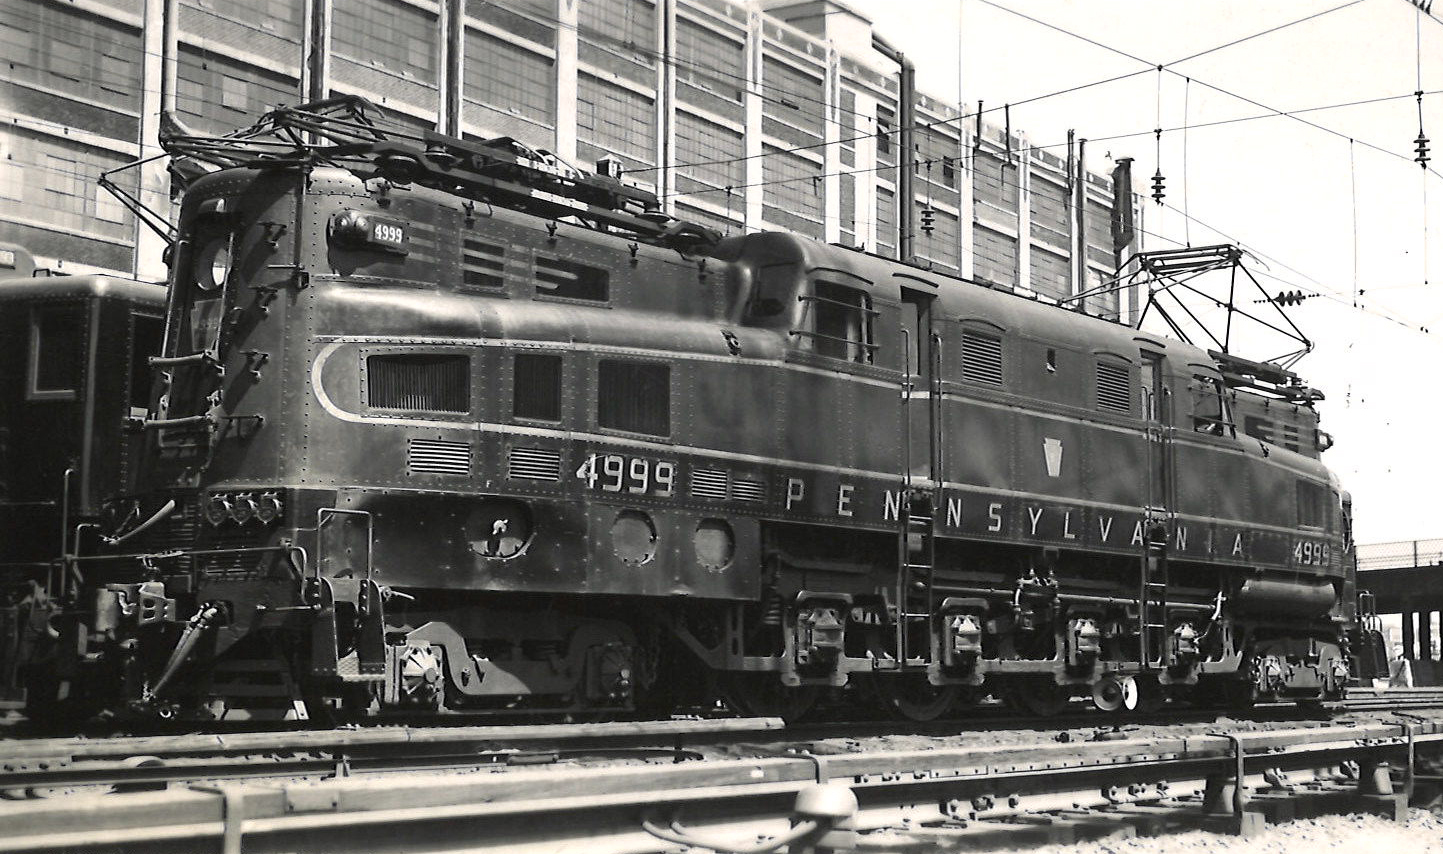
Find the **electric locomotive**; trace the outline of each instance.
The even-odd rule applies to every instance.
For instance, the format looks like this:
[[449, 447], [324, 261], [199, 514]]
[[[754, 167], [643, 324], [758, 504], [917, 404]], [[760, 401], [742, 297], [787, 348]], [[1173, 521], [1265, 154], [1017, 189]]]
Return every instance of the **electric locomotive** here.
[[187, 182], [174, 248], [163, 352], [151, 360], [154, 397], [140, 424], [145, 463], [108, 537], [131, 537], [106, 565], [132, 582], [86, 588], [63, 615], [79, 627], [72, 667], [115, 689], [103, 704], [168, 715], [488, 714], [625, 712], [720, 696], [741, 713], [798, 717], [826, 690], [870, 698], [905, 718], [930, 719], [990, 693], [1041, 715], [1089, 692], [1105, 708], [1185, 694], [1207, 703], [1338, 696], [1348, 675], [1342, 595], [1349, 565], [1345, 494], [1322, 463], [1313, 392], [1290, 373], [1007, 292], [787, 233], [721, 236], [662, 214], [654, 196], [505, 139], [480, 142], [384, 129], [364, 102], [347, 98], [276, 111], [245, 133], [210, 139], [172, 130], [164, 143]]
[[[106, 631], [74, 597], [93, 594], [112, 579], [83, 556], [106, 548], [101, 536], [121, 522], [110, 515], [109, 501], [123, 490], [134, 471], [139, 446], [126, 424], [144, 419], [151, 389], [147, 359], [160, 351], [165, 287], [109, 275], [41, 275], [29, 253], [17, 245], [0, 245], [0, 269], [10, 274], [0, 280], [0, 416], [0, 705], [20, 705], [28, 693], [42, 697], [80, 696], [84, 689], [69, 678], [91, 634]], [[89, 629], [61, 614], [85, 615]], [[127, 567], [118, 570], [128, 580], [133, 571]]]

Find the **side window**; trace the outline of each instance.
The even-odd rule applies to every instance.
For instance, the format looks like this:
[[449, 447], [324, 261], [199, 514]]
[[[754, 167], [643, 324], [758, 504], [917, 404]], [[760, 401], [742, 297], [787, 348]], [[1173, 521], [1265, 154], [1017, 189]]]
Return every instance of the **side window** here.
[[514, 355], [513, 387], [513, 413], [516, 418], [553, 422], [561, 421], [562, 356], [554, 354], [518, 353]]
[[535, 259], [535, 280], [538, 294], [550, 297], [598, 302], [609, 301], [609, 272], [604, 269], [581, 264], [564, 259], [546, 257], [538, 254]]
[[1193, 384], [1194, 403], [1193, 416], [1195, 431], [1216, 436], [1235, 435], [1235, 429], [1231, 417], [1227, 399], [1222, 383], [1216, 378], [1204, 376], [1195, 376]]
[[1257, 416], [1249, 415], [1244, 418], [1244, 430], [1245, 434], [1264, 442], [1275, 445], [1276, 441], [1273, 431], [1273, 421]]
[[670, 436], [670, 365], [614, 360], [600, 360], [598, 367], [598, 397], [597, 422], [600, 427], [655, 436]]
[[874, 355], [873, 322], [876, 312], [872, 309], [870, 295], [859, 289], [817, 280], [811, 294], [800, 297], [806, 305], [803, 317], [803, 328], [792, 332], [810, 340], [814, 353], [831, 358], [863, 364], [872, 364]]
[[160, 355], [165, 324], [161, 318], [147, 315], [133, 314], [132, 349], [130, 355], [130, 408], [143, 412], [148, 409], [152, 375], [148, 361], [149, 356]]
[[27, 396], [33, 400], [72, 400], [77, 398], [83, 375], [88, 313], [84, 306], [37, 306], [31, 312], [31, 333]]
[[1124, 363], [1100, 361], [1096, 364], [1096, 402], [1098, 409], [1125, 414], [1131, 414], [1133, 410], [1132, 404], [1133, 398], [1129, 366]]
[[1003, 341], [1000, 335], [989, 332], [964, 328], [961, 337], [962, 361], [962, 377], [969, 382], [1000, 386], [1004, 383], [1003, 360]]
[[765, 321], [782, 314], [795, 304], [795, 296], [799, 287], [799, 277], [797, 264], [790, 262], [759, 265], [755, 270], [753, 288], [745, 308], [746, 317], [750, 321]]
[[463, 237], [462, 254], [462, 284], [465, 289], [476, 289], [497, 290], [503, 288], [505, 283], [505, 247], [500, 245], [477, 239], [468, 235]]

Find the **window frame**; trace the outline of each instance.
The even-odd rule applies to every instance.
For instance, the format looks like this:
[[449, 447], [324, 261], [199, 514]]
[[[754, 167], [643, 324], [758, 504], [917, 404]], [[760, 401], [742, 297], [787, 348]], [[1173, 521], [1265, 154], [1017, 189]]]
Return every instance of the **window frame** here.
[[[32, 306], [29, 315], [29, 340], [27, 349], [26, 384], [26, 400], [41, 402], [74, 401], [79, 399], [90, 368], [95, 318], [94, 307], [87, 301], [78, 305], [60, 302], [36, 305]], [[78, 374], [74, 379], [74, 387], [65, 389], [39, 389], [39, 377], [41, 342], [41, 316], [48, 313], [75, 312], [78, 307], [81, 320], [80, 351], [77, 357]]]
[[142, 367], [136, 363], [137, 358], [149, 358], [140, 356], [137, 350], [139, 342], [137, 334], [140, 320], [151, 320], [159, 324], [160, 344], [154, 355], [162, 355], [164, 350], [166, 327], [166, 317], [159, 308], [153, 311], [147, 311], [136, 308], [129, 311], [129, 360], [130, 372], [127, 403], [130, 416], [143, 418], [148, 416], [150, 409], [150, 397], [154, 384], [154, 374], [147, 361], [139, 373], [148, 379], [144, 386], [143, 397], [146, 403], [142, 406], [136, 404], [137, 390], [134, 386], [137, 374], [137, 368]]
[[[537, 251], [532, 254], [530, 261], [530, 288], [535, 299], [578, 305], [609, 308], [612, 304], [613, 286], [610, 268], [577, 260], [561, 253]], [[542, 286], [543, 280], [540, 275], [547, 264], [556, 265], [546, 271], [554, 275], [557, 271], [570, 272], [565, 269], [566, 264], [600, 274], [604, 277], [602, 284], [604, 295], [601, 299], [557, 294]]]
[[[1220, 377], [1210, 376], [1204, 373], [1194, 372], [1189, 379], [1188, 388], [1190, 393], [1192, 430], [1195, 434], [1217, 438], [1236, 438], [1237, 434], [1236, 420], [1226, 384]], [[1206, 400], [1216, 400], [1218, 411], [1217, 417], [1202, 414], [1200, 406]]]
[[[879, 343], [876, 337], [876, 321], [880, 313], [876, 308], [873, 294], [866, 288], [825, 278], [810, 277], [805, 292], [796, 297], [802, 305], [796, 328], [790, 330], [790, 337], [797, 339], [806, 339], [805, 351], [814, 356], [843, 364], [869, 366], [875, 365]], [[818, 331], [819, 312], [814, 309], [816, 305], [836, 306], [840, 311], [855, 312], [858, 341]], [[856, 305], [817, 293], [820, 287], [839, 289], [851, 292], [860, 299]], [[846, 355], [840, 356], [824, 352], [818, 346], [819, 341], [834, 342], [844, 348]]]

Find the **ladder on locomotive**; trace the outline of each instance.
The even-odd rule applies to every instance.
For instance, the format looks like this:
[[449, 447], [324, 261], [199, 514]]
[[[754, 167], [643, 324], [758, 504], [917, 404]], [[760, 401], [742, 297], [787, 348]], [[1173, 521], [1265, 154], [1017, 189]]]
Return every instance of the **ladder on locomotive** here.
[[[902, 387], [903, 427], [903, 485], [899, 498], [898, 569], [895, 596], [895, 633], [896, 667], [910, 662], [919, 663], [930, 654], [929, 622], [934, 609], [936, 497], [941, 475], [939, 454], [938, 415], [940, 404], [940, 359], [941, 337], [930, 329], [929, 296], [904, 291], [904, 304], [912, 307], [911, 326], [904, 324], [903, 334], [905, 357]], [[926, 394], [924, 448], [913, 448], [914, 396], [919, 390]], [[926, 457], [928, 474], [921, 484], [913, 474], [913, 458], [923, 453]], [[912, 651], [913, 628], [922, 625], [920, 650]]]
[[1168, 543], [1166, 526], [1149, 524], [1144, 554], [1141, 560], [1138, 616], [1139, 626], [1139, 663], [1145, 668], [1166, 666], [1168, 631], [1167, 619], [1169, 562], [1167, 554]]
[[910, 628], [920, 622], [926, 627], [934, 608], [933, 584], [936, 564], [934, 502], [931, 489], [907, 488], [901, 500], [903, 521], [899, 538], [899, 582], [897, 594], [897, 646], [899, 662], [904, 662], [930, 651], [930, 643], [915, 654], [908, 648], [911, 637]]

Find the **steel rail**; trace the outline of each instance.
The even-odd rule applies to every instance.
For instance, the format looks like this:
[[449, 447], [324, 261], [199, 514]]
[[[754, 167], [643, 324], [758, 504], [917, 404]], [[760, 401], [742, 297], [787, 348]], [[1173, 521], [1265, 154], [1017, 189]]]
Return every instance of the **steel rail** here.
[[534, 764], [572, 755], [600, 755], [621, 750], [629, 755], [660, 754], [682, 757], [689, 745], [761, 736], [784, 729], [780, 718], [728, 719], [441, 727], [390, 727], [87, 739], [46, 739], [0, 742], [0, 793], [46, 788], [108, 785], [146, 787], [151, 784], [220, 779], [322, 775], [345, 776], [353, 771], [406, 770], [500, 764]]
[[[578, 758], [699, 759], [692, 748], [735, 743], [742, 737], [754, 752], [765, 753], [820, 739], [892, 736], [955, 736], [968, 731], [1018, 730], [1020, 722], [1011, 714], [971, 716], [925, 723], [885, 721], [818, 722], [789, 727], [774, 718], [451, 727], [386, 727], [316, 731], [253, 732], [95, 739], [46, 739], [0, 742], [0, 796], [23, 797], [55, 789], [102, 786], [125, 790], [204, 780], [304, 777], [340, 777], [363, 773], [547, 764]], [[1182, 708], [1130, 714], [1082, 711], [1031, 721], [1032, 728], [1048, 732], [1095, 729], [1099, 738], [1123, 738], [1121, 727], [1215, 724], [1216, 711]], [[1443, 691], [1430, 688], [1358, 696], [1328, 706], [1331, 712], [1399, 711], [1443, 707]], [[1317, 712], [1288, 705], [1262, 706], [1232, 717], [1274, 723], [1316, 718]]]
[[[705, 825], [710, 834], [741, 826], [755, 843], [757, 828], [785, 830], [789, 823], [815, 819], [799, 810], [818, 782], [839, 781], [854, 794], [860, 829], [962, 833], [999, 829], [998, 818], [1022, 819], [1057, 795], [1091, 791], [1094, 799], [1134, 807], [1123, 815], [1143, 814], [1169, 797], [1165, 782], [1228, 780], [1238, 766], [1247, 775], [1330, 766], [1351, 758], [1369, 769], [1381, 762], [1407, 761], [1416, 749], [1443, 746], [1443, 721], [1338, 726], [1259, 732], [1230, 732], [1118, 742], [907, 751], [696, 762], [679, 765], [517, 770], [499, 774], [415, 775], [399, 787], [393, 779], [355, 778], [324, 783], [246, 784], [106, 796], [74, 796], [23, 803], [0, 803], [0, 852], [91, 851], [104, 848], [241, 851], [253, 852], [366, 850], [419, 852], [464, 847], [470, 851], [567, 851], [658, 852], [675, 848], [643, 832], [642, 822], [673, 827]], [[1397, 815], [1402, 796], [1362, 791]]]

